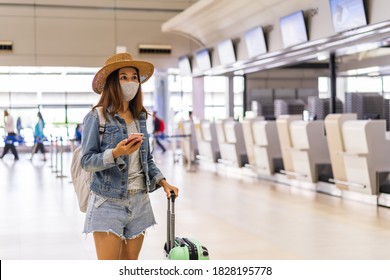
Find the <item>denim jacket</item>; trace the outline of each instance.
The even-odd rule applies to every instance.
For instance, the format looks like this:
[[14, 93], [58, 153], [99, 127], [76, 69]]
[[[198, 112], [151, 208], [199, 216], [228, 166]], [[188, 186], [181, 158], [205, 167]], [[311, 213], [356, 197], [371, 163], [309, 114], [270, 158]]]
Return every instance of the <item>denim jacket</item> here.
[[[128, 138], [128, 134], [125, 121], [116, 113], [113, 118], [107, 109], [107, 114], [108, 118], [104, 126], [99, 125], [99, 117], [97, 111], [93, 110], [85, 116], [83, 126], [82, 151], [81, 165], [83, 169], [93, 173], [90, 187], [92, 191], [100, 195], [120, 199], [126, 197], [128, 185], [128, 165], [129, 155], [121, 156], [116, 159], [112, 156], [112, 151], [121, 140]], [[156, 165], [150, 152], [149, 138], [146, 126], [146, 114], [142, 112], [139, 119], [140, 131], [144, 136], [143, 142], [140, 148], [140, 157], [141, 163], [145, 177], [146, 188], [149, 193], [161, 186], [157, 185], [164, 176]], [[100, 133], [103, 133], [102, 140], [100, 144]]]

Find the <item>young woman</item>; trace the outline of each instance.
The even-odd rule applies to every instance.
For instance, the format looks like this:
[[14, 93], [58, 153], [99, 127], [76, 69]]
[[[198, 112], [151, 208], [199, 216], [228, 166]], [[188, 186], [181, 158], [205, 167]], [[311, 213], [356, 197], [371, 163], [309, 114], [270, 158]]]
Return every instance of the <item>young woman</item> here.
[[[94, 91], [101, 95], [99, 102], [85, 117], [83, 127], [82, 154], [81, 164], [84, 169], [93, 173], [91, 184], [92, 195], [90, 197], [85, 222], [84, 233], [93, 233], [97, 255], [98, 259], [138, 259], [143, 242], [146, 229], [156, 224], [148, 194], [161, 186], [169, 198], [172, 190], [178, 196], [178, 188], [171, 185], [165, 180], [164, 176], [155, 164], [150, 152], [146, 121], [147, 113], [142, 102], [142, 95], [141, 84], [147, 81], [153, 74], [154, 66], [149, 62], [133, 60], [131, 55], [127, 53], [120, 53], [109, 57], [102, 68], [95, 75], [92, 86]], [[99, 118], [96, 107], [101, 107], [101, 111], [106, 120], [104, 126], [99, 125]]]

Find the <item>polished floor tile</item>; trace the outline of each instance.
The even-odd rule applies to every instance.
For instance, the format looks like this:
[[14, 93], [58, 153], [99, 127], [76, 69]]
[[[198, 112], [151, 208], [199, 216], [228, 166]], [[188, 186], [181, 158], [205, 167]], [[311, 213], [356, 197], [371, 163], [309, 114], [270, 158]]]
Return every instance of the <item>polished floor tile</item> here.
[[[180, 163], [174, 164], [171, 152], [163, 154], [156, 153], [155, 160], [169, 181], [180, 188], [180, 196], [176, 204], [176, 232], [178, 236], [192, 237], [202, 242], [209, 250], [212, 259], [226, 260], [235, 259], [390, 259], [390, 209], [339, 198], [269, 181], [263, 181], [248, 177], [237, 172], [234, 176], [219, 166], [210, 168], [201, 164], [193, 168], [194, 172], [187, 172], [185, 167]], [[70, 153], [65, 153], [62, 177], [53, 165], [51, 160], [44, 162], [37, 156], [33, 161], [28, 160], [29, 155], [23, 153], [15, 163], [10, 155], [0, 161], [0, 259], [96, 259], [92, 235], [86, 236], [82, 234], [84, 214], [79, 212], [76, 199], [69, 175]], [[148, 230], [140, 259], [164, 259], [163, 246], [166, 239], [166, 212], [167, 202], [162, 190], [158, 190], [150, 195], [158, 224]]]

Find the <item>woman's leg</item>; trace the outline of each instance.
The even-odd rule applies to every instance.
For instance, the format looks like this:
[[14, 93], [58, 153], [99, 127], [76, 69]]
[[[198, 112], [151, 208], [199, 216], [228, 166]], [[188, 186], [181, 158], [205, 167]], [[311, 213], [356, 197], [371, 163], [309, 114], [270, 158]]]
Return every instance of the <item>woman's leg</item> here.
[[94, 232], [93, 234], [94, 238], [96, 251], [98, 259], [101, 260], [118, 260], [120, 257], [122, 239], [118, 236], [116, 234], [104, 232]]
[[18, 160], [19, 158], [17, 151], [14, 145], [15, 144], [11, 144], [10, 148], [15, 158], [15, 160]]
[[2, 158], [7, 154], [10, 148], [9, 145], [11, 144], [5, 144], [5, 146], [3, 150], [3, 153], [1, 157]]
[[143, 233], [137, 237], [133, 239], [125, 241], [122, 242], [122, 247], [120, 257], [121, 260], [137, 260], [143, 244], [144, 237]]
[[158, 146], [162, 149], [163, 153], [165, 153], [166, 149], [159, 140], [157, 135], [156, 140], [156, 142]]
[[44, 161], [46, 161], [46, 151], [43, 143], [41, 144], [42, 146], [42, 152]]
[[32, 151], [31, 158], [32, 159], [34, 155], [37, 151], [37, 145], [39, 144], [35, 143], [34, 144]]
[[38, 146], [38, 150], [42, 152], [41, 153], [43, 154], [43, 160], [46, 161], [45, 149], [43, 143], [39, 143]]

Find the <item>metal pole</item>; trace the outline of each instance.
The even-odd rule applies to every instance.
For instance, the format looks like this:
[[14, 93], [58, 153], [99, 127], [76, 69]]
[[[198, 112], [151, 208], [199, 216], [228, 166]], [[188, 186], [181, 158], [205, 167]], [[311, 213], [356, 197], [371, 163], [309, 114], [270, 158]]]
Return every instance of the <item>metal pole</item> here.
[[329, 113], [336, 113], [336, 57], [334, 52], [331, 52], [329, 58], [330, 81], [330, 98], [329, 103], [330, 101], [329, 108]]
[[[243, 76], [243, 116], [245, 119], [246, 111], [248, 111], [248, 105], [250, 104], [247, 104], [248, 100], [247, 91], [247, 77], [245, 73]], [[256, 113], [257, 115], [257, 112]]]
[[54, 135], [50, 134], [50, 163], [49, 167], [53, 167], [53, 136]]
[[187, 166], [187, 172], [191, 172], [193, 171], [192, 168], [193, 153], [194, 153], [192, 145], [192, 134], [191, 134], [187, 137], [186, 137], [189, 141], [189, 152]]
[[54, 145], [55, 149], [55, 156], [54, 167], [53, 165], [54, 169], [55, 170], [52, 170], [53, 173], [57, 173], [58, 171], [58, 138], [56, 135], [55, 138]]
[[59, 178], [64, 178], [68, 176], [64, 175], [63, 174], [63, 139], [61, 135], [60, 140], [60, 171], [59, 169], [60, 174], [55, 177]]

